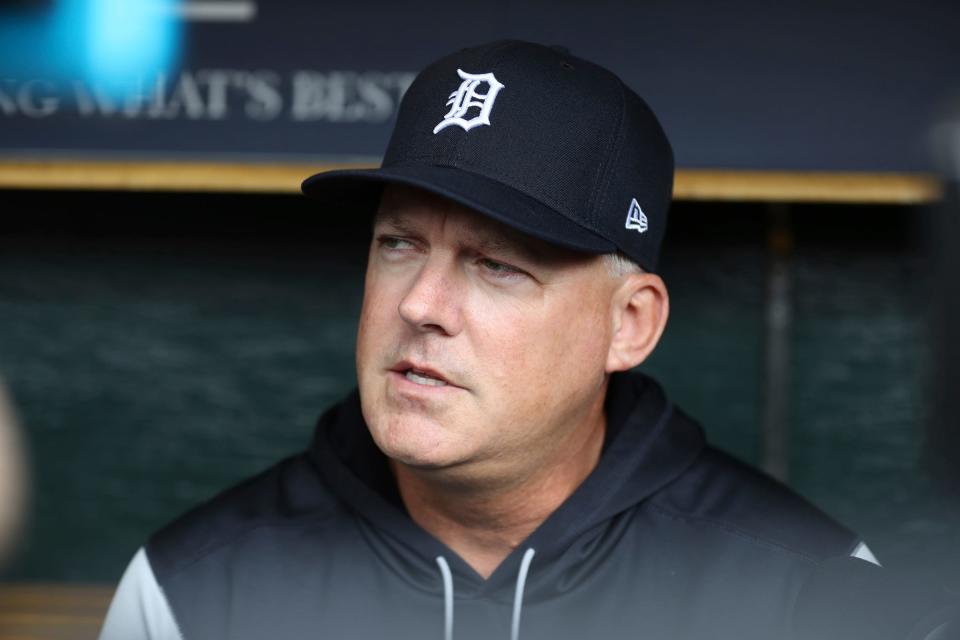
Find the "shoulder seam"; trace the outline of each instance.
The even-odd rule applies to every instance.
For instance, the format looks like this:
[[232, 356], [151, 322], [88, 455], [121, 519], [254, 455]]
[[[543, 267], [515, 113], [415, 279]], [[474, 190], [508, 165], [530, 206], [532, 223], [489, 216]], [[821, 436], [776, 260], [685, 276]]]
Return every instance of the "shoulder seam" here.
[[651, 502], [650, 507], [667, 517], [676, 520], [705, 524], [721, 530], [725, 532], [750, 541], [755, 544], [772, 548], [787, 552], [804, 560], [816, 564], [822, 560], [815, 556], [770, 539], [759, 536], [725, 521], [675, 512], [657, 504]]
[[146, 548], [142, 547], [145, 559], [150, 572], [150, 577], [154, 585], [159, 593], [168, 612], [171, 620], [180, 640], [184, 640], [185, 636], [182, 631], [180, 624], [172, 607], [168, 598], [167, 598], [165, 589], [160, 585], [153, 568], [152, 563]]
[[[270, 519], [258, 521], [226, 538], [220, 539], [207, 545], [191, 556], [190, 560], [178, 564], [177, 568], [166, 575], [171, 579], [176, 577], [193, 566], [201, 562], [224, 547], [238, 542], [257, 531], [264, 528], [283, 526], [298, 526], [305, 522], [327, 520], [329, 513], [321, 517], [316, 514], [311, 514], [300, 518], [288, 519]], [[150, 542], [148, 542], [147, 555], [149, 561], [149, 552]]]

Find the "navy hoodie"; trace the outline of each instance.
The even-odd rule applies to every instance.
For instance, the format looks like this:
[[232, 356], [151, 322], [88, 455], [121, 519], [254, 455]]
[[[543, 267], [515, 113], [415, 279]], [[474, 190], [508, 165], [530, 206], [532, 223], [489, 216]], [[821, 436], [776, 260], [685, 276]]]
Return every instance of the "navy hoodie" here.
[[290, 638], [444, 640], [632, 638], [657, 639], [701, 638], [738, 640], [787, 637], [793, 605], [803, 580], [828, 557], [855, 554], [861, 540], [781, 484], [706, 444], [701, 428], [668, 401], [658, 383], [640, 374], [615, 374], [611, 379], [606, 402], [607, 434], [599, 464], [570, 497], [484, 579], [449, 548], [413, 522], [405, 510], [385, 458], [371, 438], [362, 417], [356, 391], [320, 418], [311, 447], [202, 505], [152, 536], [145, 548], [149, 567], [184, 640]]

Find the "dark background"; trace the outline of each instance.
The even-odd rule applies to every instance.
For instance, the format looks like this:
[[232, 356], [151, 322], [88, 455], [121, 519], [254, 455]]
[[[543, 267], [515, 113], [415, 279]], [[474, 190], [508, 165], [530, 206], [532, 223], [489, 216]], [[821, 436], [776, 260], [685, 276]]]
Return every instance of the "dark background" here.
[[[299, 71], [358, 73], [374, 80], [384, 74], [413, 73], [440, 55], [468, 45], [509, 37], [567, 46], [575, 54], [611, 68], [648, 101], [663, 122], [681, 167], [813, 170], [922, 171], [932, 169], [927, 131], [939, 114], [960, 97], [956, 71], [960, 68], [960, 4], [949, 0], [877, 0], [867, 3], [844, 0], [767, 2], [757, 1], [656, 0], [640, 2], [592, 1], [384, 2], [380, 0], [325, 1], [319, 5], [311, 0], [258, 0], [256, 19], [245, 23], [190, 22], [171, 27], [169, 36], [178, 47], [168, 61], [167, 78], [213, 70], [273, 75], [287, 103], [274, 119], [260, 121], [246, 114], [247, 92], [238, 85], [228, 89], [223, 117], [210, 118], [210, 108], [190, 116], [184, 107], [168, 117], [81, 116], [68, 97], [73, 82], [94, 86], [103, 79], [84, 59], [85, 13], [66, 14], [82, 0], [63, 0], [45, 11], [37, 9], [31, 22], [0, 17], [0, 85], [12, 93], [28, 79], [51, 79], [67, 97], [56, 114], [38, 118], [0, 113], [0, 154], [12, 157], [130, 157], [376, 159], [381, 155], [393, 118], [354, 122], [332, 112], [302, 122], [292, 119], [289, 109], [292, 73]], [[358, 102], [348, 82], [342, 102]], [[58, 26], [65, 17], [83, 24]]]

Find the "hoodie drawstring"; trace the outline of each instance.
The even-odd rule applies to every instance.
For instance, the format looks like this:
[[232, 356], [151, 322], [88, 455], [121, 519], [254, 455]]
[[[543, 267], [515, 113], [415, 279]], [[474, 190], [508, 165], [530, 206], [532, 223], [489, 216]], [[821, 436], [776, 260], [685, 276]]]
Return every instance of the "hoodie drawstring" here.
[[453, 640], [453, 587], [452, 574], [446, 559], [442, 556], [437, 556], [436, 560], [441, 572], [444, 589], [444, 640]]
[[[535, 552], [534, 548], [528, 548], [523, 556], [517, 578], [514, 597], [510, 640], [519, 640], [519, 629], [525, 583]], [[437, 556], [436, 561], [441, 573], [444, 589], [444, 640], [453, 640], [453, 605], [454, 599], [452, 573], [446, 560], [443, 556]]]
[[534, 548], [528, 548], [523, 557], [517, 579], [515, 590], [512, 620], [511, 631], [511, 640], [519, 640], [519, 629], [523, 595], [525, 584], [531, 562], [535, 553]]

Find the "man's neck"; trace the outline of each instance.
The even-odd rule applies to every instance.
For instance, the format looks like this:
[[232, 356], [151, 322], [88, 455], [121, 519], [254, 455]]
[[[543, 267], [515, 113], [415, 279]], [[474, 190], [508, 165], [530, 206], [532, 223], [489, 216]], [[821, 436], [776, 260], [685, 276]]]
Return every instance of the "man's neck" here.
[[566, 446], [558, 448], [560, 456], [516, 482], [491, 488], [491, 483], [480, 481], [474, 484], [459, 482], [454, 485], [443, 480], [442, 473], [413, 469], [391, 460], [401, 497], [412, 519], [459, 555], [484, 578], [488, 578], [505, 558], [569, 497], [598, 464], [603, 444], [606, 425], [602, 412], [591, 424], [585, 425]]

